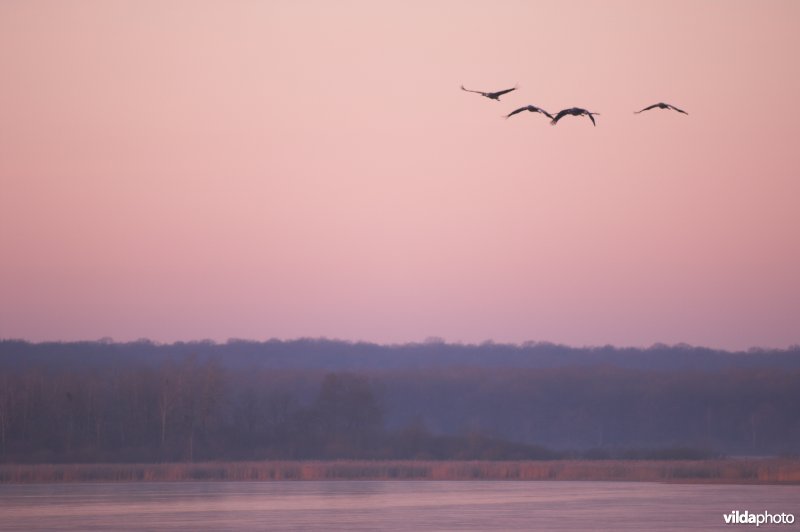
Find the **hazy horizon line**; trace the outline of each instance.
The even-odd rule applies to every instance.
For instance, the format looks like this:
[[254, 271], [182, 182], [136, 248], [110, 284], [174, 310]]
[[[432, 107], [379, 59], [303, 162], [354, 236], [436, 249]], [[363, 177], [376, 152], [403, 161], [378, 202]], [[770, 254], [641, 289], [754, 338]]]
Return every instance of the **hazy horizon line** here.
[[542, 340], [527, 340], [522, 342], [486, 340], [479, 342], [449, 341], [439, 336], [430, 336], [420, 341], [411, 340], [402, 342], [383, 342], [360, 339], [355, 340], [322, 336], [303, 336], [288, 338], [272, 337], [265, 339], [230, 337], [223, 341], [211, 338], [165, 341], [142, 337], [132, 340], [116, 340], [111, 337], [105, 336], [94, 339], [56, 340], [34, 340], [23, 338], [0, 337], [0, 343], [9, 342], [20, 342], [34, 345], [92, 343], [112, 345], [147, 344], [158, 346], [172, 346], [184, 344], [225, 345], [240, 343], [265, 344], [270, 343], [323, 342], [357, 345], [370, 345], [382, 347], [396, 347], [426, 345], [437, 345], [465, 347], [497, 346], [523, 348], [546, 346], [579, 350], [584, 349], [594, 350], [611, 348], [616, 350], [695, 349], [732, 353], [764, 352], [769, 351], [800, 351], [800, 343], [793, 343], [783, 347], [751, 346], [745, 349], [731, 349], [691, 344], [684, 342], [673, 343], [655, 342], [645, 345], [587, 344], [579, 346], [565, 343]]

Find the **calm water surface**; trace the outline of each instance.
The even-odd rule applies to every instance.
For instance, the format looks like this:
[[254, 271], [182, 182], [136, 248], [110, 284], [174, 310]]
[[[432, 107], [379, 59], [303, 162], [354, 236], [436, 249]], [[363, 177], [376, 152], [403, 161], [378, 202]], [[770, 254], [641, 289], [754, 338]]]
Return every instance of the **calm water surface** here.
[[[755, 529], [746, 525], [725, 525], [722, 515], [736, 509], [771, 513], [790, 512], [800, 519], [800, 486], [732, 486], [602, 482], [380, 481], [208, 482], [0, 485], [0, 530], [465, 530], [718, 530]], [[773, 525], [762, 529], [797, 530], [800, 522], [791, 525]]]

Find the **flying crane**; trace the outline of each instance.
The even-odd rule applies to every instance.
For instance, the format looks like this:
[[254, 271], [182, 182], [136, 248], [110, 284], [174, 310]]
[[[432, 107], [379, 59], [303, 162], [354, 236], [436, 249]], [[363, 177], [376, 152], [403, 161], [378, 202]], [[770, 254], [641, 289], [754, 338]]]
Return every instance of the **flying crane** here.
[[535, 113], [542, 113], [553, 121], [553, 116], [546, 111], [533, 105], [529, 105], [516, 109], [504, 117], [508, 118], [514, 115], [527, 110], [527, 111]]
[[589, 117], [595, 127], [596, 125], [594, 115], [599, 115], [599, 113], [591, 112], [585, 109], [581, 108], [573, 107], [574, 108], [565, 109], [560, 111], [556, 115], [551, 121], [551, 125], [556, 125], [558, 121], [562, 118], [567, 115], [580, 116], [585, 115]]
[[512, 88], [495, 92], [485, 92], [467, 89], [461, 84], [461, 89], [465, 91], [470, 92], [477, 93], [485, 97], [499, 101], [500, 96], [515, 90], [518, 88], [516, 86]]
[[688, 115], [688, 113], [676, 107], [665, 103], [661, 102], [656, 104], [651, 105], [639, 111], [633, 112], [636, 114], [655, 108], [664, 109], [669, 109]]

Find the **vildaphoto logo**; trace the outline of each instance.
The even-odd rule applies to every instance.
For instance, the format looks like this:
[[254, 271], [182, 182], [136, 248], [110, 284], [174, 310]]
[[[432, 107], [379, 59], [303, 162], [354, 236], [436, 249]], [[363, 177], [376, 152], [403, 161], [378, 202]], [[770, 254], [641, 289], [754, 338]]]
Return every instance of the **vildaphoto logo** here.
[[742, 511], [735, 510], [727, 514], [722, 514], [726, 524], [755, 524], [757, 527], [763, 524], [793, 524], [795, 520], [794, 515], [789, 513], [781, 513], [771, 514], [766, 511], [759, 513], [752, 513], [746, 510]]

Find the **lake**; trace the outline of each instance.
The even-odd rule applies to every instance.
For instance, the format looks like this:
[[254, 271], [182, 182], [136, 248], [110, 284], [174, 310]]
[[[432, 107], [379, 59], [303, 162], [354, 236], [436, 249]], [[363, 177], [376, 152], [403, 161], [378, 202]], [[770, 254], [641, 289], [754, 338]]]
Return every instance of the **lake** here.
[[[800, 514], [800, 486], [710, 485], [667, 484], [638, 482], [496, 481], [277, 481], [273, 482], [78, 483], [0, 485], [0, 530], [34, 530], [38, 529], [85, 530], [377, 530], [664, 530], [754, 528], [754, 525], [726, 525], [722, 516], [734, 510], [740, 511]], [[763, 526], [758, 529], [795, 529], [796, 524]]]

